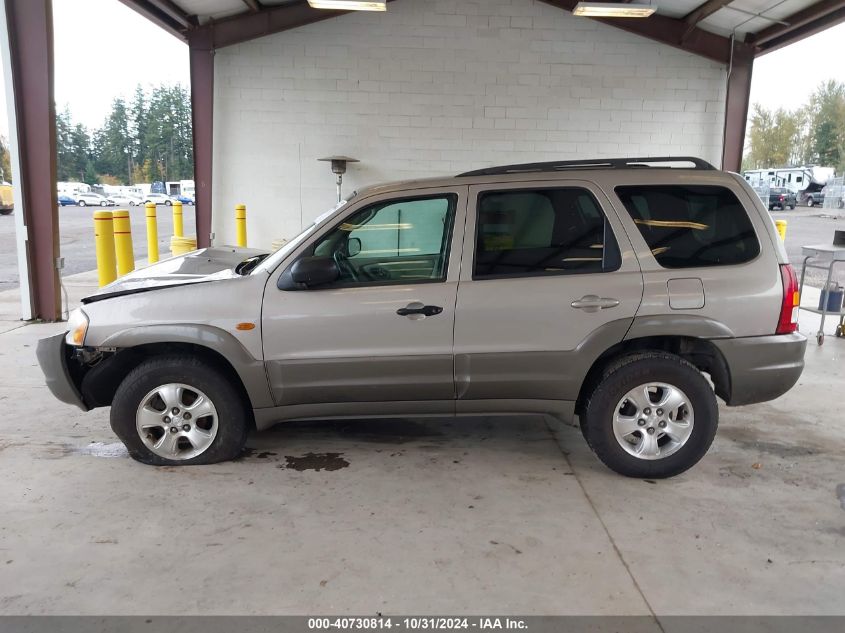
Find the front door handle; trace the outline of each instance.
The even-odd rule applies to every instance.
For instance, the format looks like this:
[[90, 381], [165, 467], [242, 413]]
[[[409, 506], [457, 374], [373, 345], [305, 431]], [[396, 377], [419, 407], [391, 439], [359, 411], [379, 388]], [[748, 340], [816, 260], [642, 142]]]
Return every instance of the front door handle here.
[[402, 316], [420, 315], [425, 316], [433, 316], [439, 314], [443, 311], [443, 307], [432, 305], [425, 305], [420, 302], [412, 302], [405, 307], [397, 310], [395, 314]]
[[612, 308], [618, 306], [620, 301], [614, 298], [600, 297], [596, 295], [586, 295], [570, 303], [573, 308], [584, 310], [586, 312], [596, 312], [602, 309]]

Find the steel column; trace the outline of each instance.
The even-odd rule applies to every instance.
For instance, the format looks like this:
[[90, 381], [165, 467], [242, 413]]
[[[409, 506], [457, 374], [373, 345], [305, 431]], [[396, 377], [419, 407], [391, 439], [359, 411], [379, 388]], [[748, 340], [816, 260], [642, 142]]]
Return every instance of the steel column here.
[[209, 38], [193, 37], [189, 42], [194, 165], [197, 244], [199, 248], [211, 246], [213, 141], [214, 69], [214, 52], [210, 44]]
[[15, 183], [20, 199], [15, 201], [17, 213], [22, 213], [26, 227], [27, 257], [31, 293], [32, 317], [50, 321], [60, 320], [61, 315], [60, 280], [56, 265], [59, 254], [59, 230], [56, 182], [56, 135], [55, 124], [52, 7], [51, 0], [5, 0], [18, 148], [20, 182]]
[[740, 172], [744, 148], [754, 56], [749, 47], [735, 43], [732, 59], [728, 69], [727, 93], [726, 98], [722, 161], [722, 169], [736, 172]]

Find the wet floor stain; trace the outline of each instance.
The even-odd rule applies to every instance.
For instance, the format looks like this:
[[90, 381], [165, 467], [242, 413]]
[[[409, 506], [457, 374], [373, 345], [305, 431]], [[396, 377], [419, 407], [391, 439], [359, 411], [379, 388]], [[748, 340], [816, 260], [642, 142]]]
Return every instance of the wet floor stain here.
[[328, 471], [335, 471], [347, 467], [351, 464], [342, 457], [343, 453], [315, 453], [309, 452], [304, 455], [299, 457], [285, 455], [286, 464], [278, 466], [284, 468], [300, 471], [311, 470], [319, 471], [323, 470]]

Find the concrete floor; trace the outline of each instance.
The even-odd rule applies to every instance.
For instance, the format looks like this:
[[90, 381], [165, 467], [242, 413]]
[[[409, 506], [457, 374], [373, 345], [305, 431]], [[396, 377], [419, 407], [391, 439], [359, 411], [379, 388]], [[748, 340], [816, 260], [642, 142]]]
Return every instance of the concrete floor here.
[[[107, 410], [84, 413], [55, 401], [46, 390], [34, 356], [36, 339], [62, 330], [62, 324], [26, 325], [0, 322], [0, 407], [0, 614], [524, 614], [845, 614], [845, 515], [834, 489], [845, 480], [845, 433], [840, 395], [845, 381], [845, 340], [829, 337], [823, 347], [808, 346], [806, 371], [796, 389], [775, 402], [740, 408], [722, 408], [721, 429], [710, 452], [696, 468], [669, 481], [629, 480], [609, 472], [592, 455], [576, 429], [537, 417], [375, 421], [288, 424], [250, 438], [248, 455], [236, 462], [204, 467], [151, 469], [130, 460], [109, 429]], [[72, 300], [85, 292], [90, 276], [71, 279]], [[0, 293], [0, 313], [14, 305], [13, 293]]]

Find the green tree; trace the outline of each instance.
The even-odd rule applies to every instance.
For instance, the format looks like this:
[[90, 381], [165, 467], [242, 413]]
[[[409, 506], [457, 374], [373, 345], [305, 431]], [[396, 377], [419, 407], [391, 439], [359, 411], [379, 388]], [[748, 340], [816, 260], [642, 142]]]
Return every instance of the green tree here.
[[112, 175], [124, 182], [131, 184], [132, 142], [129, 127], [129, 119], [126, 105], [124, 99], [117, 98], [113, 101], [111, 111], [102, 128], [96, 132], [94, 142], [96, 159], [95, 164], [98, 173]]
[[845, 167], [845, 84], [832, 80], [821, 84], [813, 95], [810, 102], [813, 114], [812, 123], [812, 161], [818, 164], [836, 167], [839, 172]]
[[11, 161], [9, 145], [7, 139], [0, 135], [0, 170], [2, 173], [0, 179], [10, 183], [12, 182], [12, 178]]
[[783, 167], [789, 166], [793, 162], [795, 149], [798, 145], [801, 129], [801, 116], [799, 112], [790, 112], [781, 108], [774, 111], [770, 111], [759, 104], [754, 104], [749, 135], [750, 151], [747, 162], [750, 168]]

